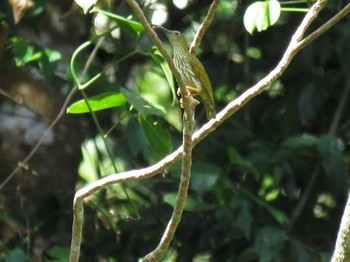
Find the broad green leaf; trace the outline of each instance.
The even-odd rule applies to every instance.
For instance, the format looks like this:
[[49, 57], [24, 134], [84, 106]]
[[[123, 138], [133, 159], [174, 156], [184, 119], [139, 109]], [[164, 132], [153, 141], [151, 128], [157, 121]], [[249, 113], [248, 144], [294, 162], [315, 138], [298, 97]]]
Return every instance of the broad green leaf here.
[[[189, 212], [192, 211], [192, 212], [197, 211], [205, 211], [211, 209], [212, 209], [212, 207], [201, 200], [198, 200], [190, 196], [189, 195], [186, 199], [184, 210]], [[173, 208], [176, 202], [177, 193], [171, 192], [173, 193], [166, 193], [163, 197], [163, 201], [168, 204], [170, 204]]]
[[322, 135], [318, 141], [317, 145], [319, 152], [323, 155], [321, 156], [327, 157], [331, 154], [340, 154], [344, 151], [345, 147], [343, 141], [338, 138], [326, 135]]
[[75, 1], [83, 10], [84, 14], [87, 14], [88, 12], [97, 1], [98, 0], [75, 0]]
[[38, 61], [39, 65], [46, 76], [51, 76], [57, 68], [58, 61], [61, 59], [61, 55], [58, 51], [47, 48], [42, 49], [23, 39], [16, 37], [11, 38], [12, 47], [12, 51], [16, 65], [18, 66], [22, 66], [26, 64], [34, 61]]
[[12, 52], [17, 66], [22, 66], [30, 62], [37, 60], [42, 56], [41, 52], [36, 51], [34, 45], [33, 45], [29, 42], [23, 39], [16, 37], [14, 37], [10, 40], [12, 44]]
[[69, 248], [66, 248], [58, 246], [54, 246], [50, 248], [46, 253], [49, 257], [53, 259], [53, 261], [58, 262], [65, 262], [69, 260], [69, 252], [70, 252]]
[[176, 99], [176, 95], [174, 87], [174, 81], [172, 73], [168, 64], [163, 57], [157, 48], [152, 48], [151, 51], [151, 55], [156, 64], [160, 65], [165, 75], [172, 92], [173, 97], [173, 101], [177, 100]]
[[[135, 157], [137, 157], [141, 152], [145, 155], [149, 155], [150, 148], [147, 145], [147, 140], [141, 126], [136, 118], [131, 118], [128, 122], [128, 123], [126, 127], [126, 136], [130, 149], [134, 156]], [[144, 151], [148, 150], [148, 152]]]
[[325, 169], [327, 174], [332, 176], [332, 178], [340, 178], [343, 174], [343, 169], [342, 154], [345, 148], [343, 141], [337, 138], [331, 136], [325, 135], [320, 137], [317, 144], [317, 148], [320, 153], [322, 157], [322, 164]]
[[259, 205], [267, 210], [272, 216], [276, 221], [282, 225], [285, 225], [287, 222], [288, 224], [288, 218], [283, 212], [278, 209], [274, 208], [274, 207], [252, 193], [248, 190], [244, 188], [242, 188], [241, 191], [243, 194], [251, 199]]
[[79, 176], [87, 183], [91, 183], [99, 179], [100, 177], [99, 173], [98, 172], [98, 162], [99, 164], [98, 152], [95, 145], [94, 141], [91, 139], [84, 142], [81, 147], [82, 151], [82, 160], [80, 163], [78, 170]]
[[237, 259], [236, 262], [245, 262], [254, 261], [258, 261], [258, 254], [254, 247], [250, 247], [248, 248], [242, 252], [241, 253]]
[[101, 9], [95, 6], [91, 11], [92, 12], [98, 12], [103, 14], [110, 18], [118, 24], [121, 29], [133, 34], [140, 35], [145, 31], [145, 30], [141, 23], [134, 21], [118, 15]]
[[15, 250], [11, 250], [6, 256], [4, 261], [9, 262], [28, 262], [32, 260], [28, 258], [27, 258], [22, 250], [18, 249], [13, 249]]
[[145, 117], [149, 115], [156, 115], [160, 116], [164, 114], [165, 114], [165, 110], [161, 107], [157, 108], [153, 106], [142, 98], [141, 96], [127, 89], [123, 88], [122, 87], [121, 91], [124, 95], [129, 103], [136, 108], [136, 110], [142, 114]]
[[39, 58], [39, 63], [40, 67], [46, 76], [50, 76], [53, 75], [57, 68], [58, 63], [61, 59], [61, 55], [59, 51], [48, 49], [50, 48], [45, 48], [42, 50], [42, 54], [40, 60]]
[[145, 135], [149, 144], [156, 154], [160, 156], [164, 156], [168, 154], [172, 151], [173, 147], [171, 136], [168, 130], [164, 129], [158, 121], [153, 121], [149, 119], [151, 118], [145, 118], [141, 115], [140, 114], [139, 121], [143, 129]]
[[251, 233], [253, 221], [252, 215], [250, 209], [250, 205], [249, 201], [245, 198], [237, 196], [236, 198], [232, 199], [231, 204], [236, 214], [235, 218], [235, 222], [236, 226], [240, 228], [242, 231], [246, 239], [249, 240], [251, 237]]
[[303, 135], [288, 138], [286, 139], [288, 140], [284, 141], [283, 146], [288, 148], [295, 149], [313, 146], [317, 144], [318, 138], [312, 135], [308, 134], [301, 134]]
[[[124, 105], [126, 103], [126, 99], [124, 95], [121, 93], [114, 93], [108, 92], [110, 93], [106, 93], [95, 96], [88, 99], [90, 107], [91, 107], [92, 111], [97, 111]], [[74, 103], [67, 109], [67, 113], [74, 114], [80, 114], [89, 112], [89, 109], [85, 100], [82, 99]]]
[[306, 121], [310, 119], [314, 119], [318, 117], [319, 108], [322, 103], [323, 97], [323, 96], [319, 91], [318, 85], [313, 84], [309, 84], [304, 88], [298, 100], [298, 104], [299, 114], [300, 118], [304, 121]]
[[[304, 243], [296, 239], [291, 239], [290, 242], [290, 247], [295, 255], [297, 261], [310, 261], [311, 259], [309, 256], [307, 252], [307, 249], [308, 247], [304, 245]], [[330, 261], [329, 259], [328, 261]]]
[[288, 239], [288, 237], [284, 231], [277, 228], [266, 226], [258, 231], [255, 240], [255, 248], [259, 255], [259, 261], [273, 261], [274, 258], [277, 261], [281, 261], [279, 257], [277, 257], [284, 246], [285, 243]]
[[254, 175], [258, 175], [258, 171], [256, 169], [252, 164], [252, 163], [242, 158], [237, 150], [232, 147], [230, 147], [227, 149], [227, 153], [231, 164], [233, 164], [243, 168], [247, 171], [253, 173]]
[[262, 1], [256, 2], [250, 5], [247, 9], [244, 15], [244, 25], [247, 31], [251, 34], [256, 30], [260, 32], [266, 29], [277, 22], [279, 18], [281, 10], [280, 3], [276, 0], [271, 0], [269, 1]]
[[220, 169], [214, 165], [211, 165], [203, 163], [201, 164], [197, 164], [193, 165], [192, 172], [192, 176], [191, 187], [199, 192], [203, 193], [212, 189], [212, 188], [215, 184], [217, 180], [219, 175]]

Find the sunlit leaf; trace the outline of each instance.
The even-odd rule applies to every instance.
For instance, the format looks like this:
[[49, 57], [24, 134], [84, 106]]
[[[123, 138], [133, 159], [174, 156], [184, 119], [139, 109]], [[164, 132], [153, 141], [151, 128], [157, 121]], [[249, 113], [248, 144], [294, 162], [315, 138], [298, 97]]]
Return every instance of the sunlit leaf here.
[[[93, 111], [97, 111], [124, 105], [126, 103], [126, 99], [124, 95], [121, 93], [105, 93], [99, 95], [88, 98], [89, 104], [92, 110]], [[89, 109], [87, 104], [85, 100], [83, 99], [74, 103], [67, 109], [67, 113], [74, 114], [80, 114], [89, 112]]]
[[58, 63], [61, 59], [61, 55], [59, 51], [48, 49], [50, 48], [44, 48], [42, 51], [42, 55], [40, 59], [39, 58], [39, 63], [40, 67], [46, 76], [50, 76], [54, 74], [57, 68], [58, 64]]
[[98, 171], [99, 167], [98, 165], [99, 161], [98, 156], [98, 152], [94, 142], [92, 139], [91, 139], [84, 142], [81, 147], [82, 151], [82, 158], [83, 158], [80, 164], [78, 169], [79, 177], [85, 181], [86, 183], [90, 183], [95, 181], [99, 179], [99, 175]]
[[157, 121], [153, 121], [149, 118], [145, 118], [141, 115], [140, 114], [139, 121], [140, 123], [143, 129], [143, 130], [148, 142], [156, 154], [160, 156], [164, 156], [168, 154], [172, 151], [173, 147], [172, 140], [171, 136], [168, 130], [164, 129], [161, 124]]
[[162, 108], [157, 108], [153, 106], [142, 98], [141, 96], [127, 89], [123, 88], [122, 87], [121, 91], [124, 95], [129, 103], [135, 107], [138, 112], [139, 112], [145, 117], [148, 115], [160, 115], [158, 116], [165, 114], [165, 110]]
[[17, 66], [22, 66], [30, 62], [37, 60], [41, 57], [41, 52], [36, 51], [34, 45], [33, 45], [29, 42], [23, 39], [16, 37], [14, 37], [10, 40], [12, 44], [12, 52]]
[[260, 32], [266, 29], [277, 22], [280, 16], [281, 8], [279, 2], [276, 0], [271, 0], [269, 1], [262, 1], [256, 2], [250, 5], [247, 9], [244, 15], [244, 25], [247, 31], [251, 34], [256, 30]]
[[[255, 248], [259, 254], [259, 261], [273, 261], [274, 257], [276, 260], [276, 255], [280, 253], [279, 251], [284, 247], [284, 244], [288, 237], [284, 231], [277, 228], [267, 226], [261, 229], [257, 232], [257, 235], [255, 241]], [[277, 260], [279, 260], [278, 257]]]
[[203, 193], [212, 189], [212, 188], [215, 184], [219, 176], [220, 169], [214, 165], [211, 165], [203, 163], [201, 164], [197, 164], [193, 165], [192, 172], [192, 176], [191, 187], [199, 192]]
[[66, 248], [58, 246], [54, 246], [47, 250], [46, 253], [50, 258], [55, 259], [52, 261], [59, 262], [64, 262], [69, 260], [69, 252], [70, 252], [69, 248]]
[[242, 167], [245, 170], [252, 173], [256, 175], [258, 174], [258, 172], [251, 162], [246, 160], [241, 157], [239, 153], [235, 148], [231, 147], [230, 146], [227, 150], [227, 154], [231, 163], [238, 166]]
[[283, 146], [288, 148], [295, 149], [299, 148], [308, 147], [316, 145], [318, 138], [312, 135], [308, 134], [301, 134], [303, 135], [291, 137], [287, 138], [285, 142], [284, 141]]
[[121, 29], [126, 31], [127, 32], [138, 35], [142, 34], [145, 31], [144, 28], [141, 23], [131, 20], [119, 15], [101, 9], [97, 7], [95, 7], [90, 11], [93, 12], [98, 12], [103, 14], [110, 18], [118, 24]]
[[[212, 208], [213, 207], [209, 205], [204, 202], [205, 201], [198, 200], [190, 196], [189, 195], [186, 199], [184, 210], [189, 212], [192, 211], [192, 212], [197, 211], [204, 211]], [[174, 207], [174, 206], [176, 202], [177, 193], [166, 193], [163, 197], [163, 201], [168, 204]]]
[[84, 14], [87, 14], [88, 12], [97, 1], [98, 0], [75, 0], [75, 1], [83, 10]]
[[338, 138], [326, 135], [320, 137], [317, 144], [317, 148], [320, 153], [322, 157], [322, 164], [328, 175], [332, 175], [333, 178], [339, 178], [343, 175], [342, 154], [345, 148], [343, 141]]
[[4, 261], [9, 262], [28, 262], [32, 260], [28, 258], [27, 258], [22, 250], [18, 249], [16, 249], [9, 251], [9, 252], [4, 259]]
[[151, 51], [151, 55], [153, 59], [157, 64], [161, 66], [162, 70], [163, 71], [165, 75], [172, 92], [173, 98], [174, 102], [176, 98], [176, 95], [174, 87], [174, 81], [172, 73], [168, 64], [165, 60], [157, 48], [152, 48]]

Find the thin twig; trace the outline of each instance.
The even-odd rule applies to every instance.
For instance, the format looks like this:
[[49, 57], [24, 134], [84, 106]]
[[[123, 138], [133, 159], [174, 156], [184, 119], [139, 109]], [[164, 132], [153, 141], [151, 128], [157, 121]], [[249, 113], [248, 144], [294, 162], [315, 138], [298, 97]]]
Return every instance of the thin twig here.
[[297, 48], [302, 48], [304, 47], [315, 40], [331, 28], [338, 22], [348, 14], [349, 14], [350, 10], [350, 3], [349, 3], [341, 10], [324, 24], [316, 30], [311, 34], [299, 42]]
[[350, 255], [350, 236], [349, 232], [350, 224], [350, 195], [349, 193], [348, 197], [344, 212], [342, 218], [337, 238], [334, 252], [332, 257], [331, 262], [345, 262], [349, 261]]
[[211, 5], [205, 18], [202, 23], [198, 29], [196, 34], [191, 44], [189, 51], [191, 53], [195, 53], [195, 49], [199, 46], [202, 38], [205, 32], [210, 25], [213, 18], [215, 14], [216, 9], [220, 2], [220, 0], [213, 0], [212, 4]]
[[292, 229], [295, 224], [296, 221], [302, 212], [310, 196], [315, 184], [316, 180], [320, 173], [320, 167], [318, 164], [313, 170], [305, 187], [302, 192], [301, 196], [299, 200], [290, 217], [288, 228], [289, 232]]
[[0, 187], [0, 192], [14, 176], [15, 174], [21, 170], [23, 166], [27, 164], [28, 162], [33, 156], [37, 151], [53, 128], [59, 121], [63, 116], [65, 113], [66, 108], [73, 96], [76, 92], [78, 87], [74, 87], [69, 93], [64, 102], [62, 106], [60, 111], [56, 117], [51, 123], [47, 129], [44, 132], [37, 143], [29, 153], [22, 161], [18, 162], [18, 163], [17, 167], [13, 170], [1, 184]]
[[347, 78], [347, 82], [342, 93], [341, 97], [336, 110], [330, 127], [328, 132], [331, 136], [335, 136], [336, 135], [339, 123], [345, 108], [346, 103], [348, 100], [349, 95], [350, 91], [350, 78]]
[[[76, 92], [77, 90], [77, 86], [74, 86], [67, 96], [59, 112], [56, 117], [45, 131], [36, 144], [26, 157], [21, 161], [19, 162], [17, 166], [1, 184], [0, 187], [0, 191], [5, 187], [7, 183], [11, 180], [16, 173], [21, 170], [24, 165], [26, 165], [36, 152], [42, 144], [46, 137], [63, 116], [66, 112], [66, 109], [69, 103]], [[91, 57], [96, 55], [96, 51], [93, 51], [96, 49], [100, 46], [102, 42], [100, 40], [89, 57], [86, 63], [82, 72], [82, 76], [86, 74], [91, 65], [92, 60]]]

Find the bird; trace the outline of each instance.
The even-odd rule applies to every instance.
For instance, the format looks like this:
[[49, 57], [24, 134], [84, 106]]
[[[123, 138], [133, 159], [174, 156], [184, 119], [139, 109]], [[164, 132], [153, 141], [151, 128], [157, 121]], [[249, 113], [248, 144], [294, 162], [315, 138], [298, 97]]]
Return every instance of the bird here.
[[197, 57], [193, 54], [189, 52], [189, 46], [184, 36], [181, 32], [173, 30], [169, 30], [163, 27], [154, 25], [152, 26], [156, 29], [159, 29], [163, 31], [167, 37], [173, 49], [173, 59], [174, 65], [179, 72], [184, 82], [187, 91], [189, 95], [193, 96], [203, 103], [205, 107], [207, 119], [209, 120], [216, 117], [216, 112], [214, 99], [211, 82], [206, 71], [204, 67]]

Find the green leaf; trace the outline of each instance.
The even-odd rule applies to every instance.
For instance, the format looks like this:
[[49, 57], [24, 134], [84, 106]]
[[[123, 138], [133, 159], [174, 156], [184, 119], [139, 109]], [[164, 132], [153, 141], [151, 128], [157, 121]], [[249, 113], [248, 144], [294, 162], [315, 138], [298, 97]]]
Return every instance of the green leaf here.
[[[141, 152], [145, 155], [149, 155], [150, 148], [148, 147], [147, 140], [141, 126], [140, 125], [137, 119], [133, 118], [131, 118], [128, 122], [127, 126], [126, 127], [126, 136], [130, 149], [134, 156], [135, 157], [137, 157]], [[148, 152], [144, 151], [148, 150]]]
[[[293, 254], [295, 254], [296, 260], [297, 261], [310, 261], [311, 259], [306, 250], [307, 250], [307, 247], [300, 241], [296, 239], [291, 239], [290, 242], [290, 247], [292, 251]], [[330, 261], [329, 259], [328, 261]]]
[[236, 226], [240, 228], [242, 231], [247, 240], [249, 240], [251, 236], [252, 226], [253, 220], [250, 209], [250, 204], [248, 200], [242, 197], [237, 196], [237, 197], [231, 200], [231, 205], [233, 209], [236, 214], [235, 221]]
[[149, 118], [145, 118], [140, 115], [139, 120], [140, 123], [149, 144], [157, 155], [162, 156], [164, 156], [168, 154], [172, 151], [173, 147], [171, 136], [168, 130], [164, 129], [158, 121], [153, 121]]
[[322, 95], [319, 91], [318, 85], [310, 84], [304, 88], [299, 98], [298, 105], [299, 112], [300, 118], [304, 121], [309, 121], [307, 120], [318, 118], [319, 107], [321, 106], [322, 98], [323, 100]]
[[211, 165], [203, 163], [201, 164], [197, 164], [193, 165], [192, 172], [192, 176], [191, 187], [199, 192], [203, 193], [212, 189], [212, 188], [215, 184], [219, 176], [220, 170], [219, 168], [214, 165]]
[[4, 261], [9, 262], [30, 262], [31, 260], [25, 256], [24, 252], [22, 250], [18, 249], [13, 249], [15, 250], [10, 251], [6, 256]]
[[276, 261], [281, 261], [280, 258], [276, 257], [280, 252], [284, 246], [285, 242], [289, 239], [285, 232], [277, 228], [267, 226], [258, 231], [255, 241], [255, 248], [256, 250], [259, 254], [259, 261], [273, 261], [273, 259], [276, 259]]
[[157, 48], [152, 48], [150, 54], [151, 52], [151, 57], [152, 57], [156, 64], [160, 65], [165, 75], [172, 92], [173, 97], [173, 101], [177, 100], [176, 99], [176, 95], [174, 87], [174, 79], [172, 73], [168, 64], [163, 57]]
[[[198, 200], [190, 196], [188, 196], [185, 203], [184, 210], [188, 212], [202, 211], [206, 211], [207, 210], [212, 209], [212, 207], [201, 200]], [[173, 193], [166, 193], [163, 197], [163, 201], [168, 204], [174, 207], [174, 206], [176, 202], [177, 193], [171, 192]]]
[[61, 55], [59, 51], [48, 49], [50, 48], [45, 48], [42, 50], [42, 54], [39, 60], [39, 63], [40, 67], [46, 76], [50, 76], [53, 75], [57, 68], [58, 64], [58, 63], [61, 59]]
[[[126, 99], [124, 95], [121, 93], [116, 93], [108, 92], [110, 93], [106, 93], [91, 97], [88, 100], [92, 111], [97, 111], [115, 107], [122, 106], [126, 103]], [[67, 109], [67, 113], [73, 114], [77, 114], [88, 113], [89, 111], [86, 101], [82, 99], [74, 103]]]
[[139, 112], [145, 117], [149, 115], [156, 115], [161, 116], [165, 114], [165, 110], [161, 107], [157, 108], [153, 106], [142, 98], [140, 95], [136, 94], [128, 89], [122, 88], [121, 91], [124, 95], [129, 103], [135, 107], [138, 112]]
[[244, 25], [247, 31], [251, 34], [256, 30], [260, 32], [266, 29], [277, 22], [280, 16], [281, 8], [279, 2], [276, 0], [271, 0], [269, 1], [262, 1], [256, 2], [250, 5], [247, 9], [244, 15]]
[[12, 51], [16, 65], [18, 66], [22, 66], [30, 62], [37, 60], [42, 56], [41, 52], [36, 52], [35, 49], [34, 45], [33, 45], [29, 42], [23, 39], [16, 37], [14, 37], [10, 40], [12, 44]]
[[283, 142], [283, 147], [286, 147], [292, 149], [296, 149], [300, 148], [309, 147], [316, 145], [318, 138], [312, 135], [308, 134], [301, 134], [303, 135], [288, 138], [287, 140]]
[[82, 151], [82, 160], [80, 163], [78, 170], [79, 177], [82, 179], [87, 183], [91, 183], [99, 179], [100, 177], [98, 169], [99, 169], [99, 160], [98, 151], [94, 142], [92, 139], [91, 139], [84, 142], [81, 147]]
[[277, 209], [270, 205], [260, 198], [255, 196], [256, 195], [252, 193], [248, 190], [244, 188], [242, 188], [241, 191], [242, 193], [262, 207], [266, 209], [272, 216], [276, 221], [282, 225], [284, 225], [288, 223], [288, 217], [281, 211]]
[[332, 176], [332, 178], [340, 178], [343, 174], [343, 168], [342, 154], [345, 148], [343, 141], [338, 138], [326, 135], [324, 135], [319, 138], [317, 145], [317, 148], [320, 153], [322, 157], [322, 164], [325, 169], [327, 174]]
[[138, 22], [128, 19], [127, 19], [124, 17], [101, 9], [95, 6], [91, 11], [92, 12], [98, 12], [103, 14], [110, 18], [117, 23], [120, 28], [125, 31], [135, 35], [139, 35], [143, 33], [145, 30], [142, 24]]
[[230, 163], [238, 166], [242, 168], [246, 171], [249, 172], [253, 173], [256, 176], [260, 175], [259, 174], [259, 173], [253, 165], [252, 163], [242, 158], [239, 153], [235, 148], [231, 147], [230, 146], [227, 150], [228, 158], [229, 156]]
[[98, 0], [75, 0], [75, 1], [83, 10], [84, 14], [87, 14], [88, 12], [91, 8], [97, 1]]
[[69, 252], [70, 252], [69, 248], [66, 248], [58, 246], [54, 246], [50, 249], [45, 253], [55, 260], [51, 260], [49, 261], [61, 262], [65, 262], [69, 260]]

